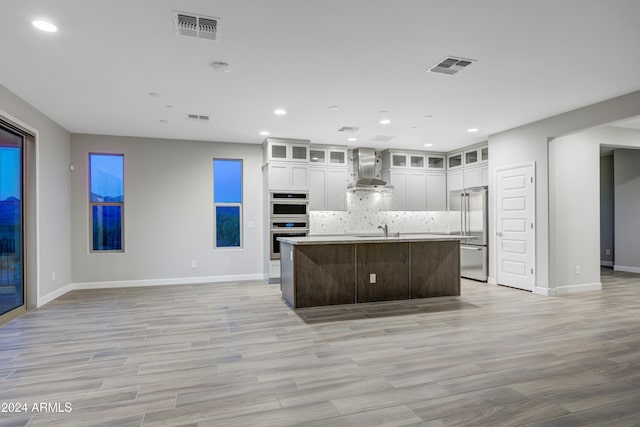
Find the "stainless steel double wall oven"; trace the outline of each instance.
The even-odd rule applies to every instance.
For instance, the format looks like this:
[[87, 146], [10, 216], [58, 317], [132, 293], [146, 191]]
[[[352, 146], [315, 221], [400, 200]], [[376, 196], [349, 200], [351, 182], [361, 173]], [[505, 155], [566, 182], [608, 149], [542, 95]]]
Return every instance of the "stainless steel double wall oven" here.
[[292, 237], [307, 236], [309, 228], [309, 197], [307, 192], [284, 192], [272, 191], [270, 194], [270, 259], [280, 259], [280, 244], [277, 237]]

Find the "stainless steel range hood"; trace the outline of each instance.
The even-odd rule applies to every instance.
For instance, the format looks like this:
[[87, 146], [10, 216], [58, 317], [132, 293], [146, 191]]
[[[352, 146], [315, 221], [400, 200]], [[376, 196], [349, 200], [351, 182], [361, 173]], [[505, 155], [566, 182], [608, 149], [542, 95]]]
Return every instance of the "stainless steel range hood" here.
[[393, 187], [382, 180], [375, 177], [375, 162], [376, 164], [375, 151], [373, 148], [361, 148], [353, 149], [353, 169], [356, 174], [356, 182], [347, 188], [352, 191], [362, 190], [369, 191], [390, 191]]

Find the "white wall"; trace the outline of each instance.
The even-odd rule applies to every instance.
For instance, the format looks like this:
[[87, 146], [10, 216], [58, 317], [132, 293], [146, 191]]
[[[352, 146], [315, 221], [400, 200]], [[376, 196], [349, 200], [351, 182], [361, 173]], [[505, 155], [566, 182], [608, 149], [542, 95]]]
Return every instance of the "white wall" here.
[[[491, 189], [495, 189], [495, 172], [497, 168], [524, 162], [534, 161], [536, 166], [536, 286], [543, 292], [555, 293], [551, 291], [549, 260], [548, 171], [548, 139], [640, 115], [640, 91], [632, 93], [575, 110], [496, 134], [489, 136], [489, 147], [490, 201], [489, 220], [492, 225], [495, 221], [495, 197]], [[490, 280], [495, 281], [496, 261], [496, 244], [495, 233], [490, 235]]]
[[600, 276], [600, 176], [599, 172], [600, 150], [598, 139], [592, 131], [557, 138], [549, 143], [549, 224], [550, 286], [555, 289], [558, 295], [575, 291], [601, 289]]
[[615, 270], [640, 273], [640, 150], [633, 150], [622, 149], [614, 151], [615, 218]]
[[[263, 245], [261, 147], [257, 145], [186, 141], [73, 134], [71, 159], [75, 167], [71, 180], [72, 196], [72, 249], [73, 265], [72, 278], [76, 287], [95, 287], [262, 279], [263, 275]], [[124, 253], [89, 253], [88, 156], [89, 152], [123, 153], [125, 158], [125, 216]], [[213, 249], [213, 186], [212, 163], [214, 158], [239, 158], [243, 160], [243, 249]], [[197, 268], [191, 269], [192, 260], [197, 261]], [[250, 221], [255, 222], [255, 228], [247, 228]]]
[[[57, 297], [71, 281], [70, 222], [70, 195], [69, 182], [70, 134], [63, 128], [0, 84], [0, 116], [15, 120], [36, 133], [36, 204], [37, 216], [36, 220], [37, 255], [37, 284], [36, 299], [39, 306]], [[55, 271], [55, 280], [52, 276]]]
[[601, 265], [612, 267], [613, 265], [615, 253], [614, 246], [614, 167], [613, 155], [608, 155], [600, 158], [600, 257]]

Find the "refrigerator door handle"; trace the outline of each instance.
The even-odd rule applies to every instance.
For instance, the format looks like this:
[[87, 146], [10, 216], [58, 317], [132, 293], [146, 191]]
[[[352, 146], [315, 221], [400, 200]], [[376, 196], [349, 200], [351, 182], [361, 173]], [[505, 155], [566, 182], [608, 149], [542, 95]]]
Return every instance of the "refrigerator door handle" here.
[[471, 219], [470, 202], [470, 196], [467, 192], [467, 194], [465, 194], [466, 202], [466, 206], [465, 210], [466, 214], [465, 215], [465, 234], [469, 235], [471, 231], [470, 223]]
[[465, 210], [464, 200], [464, 193], [461, 193], [460, 196], [461, 197], [460, 204], [460, 235], [464, 235], [464, 222], [463, 215], [465, 214], [464, 210]]

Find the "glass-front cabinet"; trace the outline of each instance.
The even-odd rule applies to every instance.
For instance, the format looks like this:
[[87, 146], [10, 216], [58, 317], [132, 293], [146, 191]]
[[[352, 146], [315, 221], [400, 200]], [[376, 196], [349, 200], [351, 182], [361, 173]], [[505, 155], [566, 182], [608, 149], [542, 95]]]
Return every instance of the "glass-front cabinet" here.
[[449, 170], [459, 168], [463, 166], [463, 154], [461, 153], [456, 153], [449, 155], [447, 158], [447, 166]]
[[427, 169], [445, 170], [445, 157], [440, 155], [428, 155], [427, 158]]

